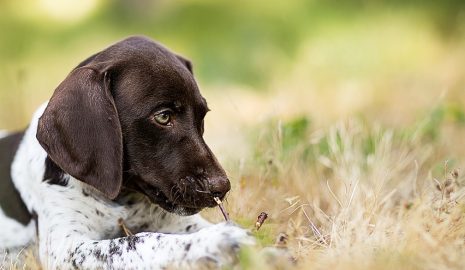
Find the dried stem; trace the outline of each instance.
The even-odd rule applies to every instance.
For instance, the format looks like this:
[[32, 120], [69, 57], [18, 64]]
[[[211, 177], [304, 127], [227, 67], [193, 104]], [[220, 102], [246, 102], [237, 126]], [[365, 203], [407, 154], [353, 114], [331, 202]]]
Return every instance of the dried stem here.
[[228, 214], [224, 208], [222, 201], [217, 197], [214, 197], [215, 202], [217, 203], [226, 221], [230, 221], [229, 215]]
[[122, 229], [126, 236], [132, 236], [133, 234], [127, 227], [125, 224], [123, 219], [121, 217], [118, 221], [118, 224]]

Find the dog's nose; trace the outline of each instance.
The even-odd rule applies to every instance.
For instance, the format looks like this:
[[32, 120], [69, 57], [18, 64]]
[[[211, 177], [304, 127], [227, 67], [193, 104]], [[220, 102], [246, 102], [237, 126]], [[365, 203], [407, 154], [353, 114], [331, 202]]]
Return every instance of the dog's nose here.
[[208, 180], [209, 186], [209, 190], [213, 197], [217, 197], [221, 199], [223, 199], [228, 191], [229, 191], [231, 187], [228, 178], [224, 177], [213, 177], [215, 178], [211, 178]]

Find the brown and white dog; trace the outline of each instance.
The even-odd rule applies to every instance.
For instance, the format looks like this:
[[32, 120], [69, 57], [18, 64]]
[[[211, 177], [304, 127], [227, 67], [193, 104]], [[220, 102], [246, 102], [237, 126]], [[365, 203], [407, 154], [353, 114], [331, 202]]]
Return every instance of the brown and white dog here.
[[[206, 261], [220, 267], [230, 263], [241, 244], [254, 242], [247, 231], [228, 223], [212, 225], [196, 214], [203, 208], [216, 206], [214, 197], [223, 198], [230, 189], [230, 183], [224, 171], [203, 139], [203, 120], [208, 110], [206, 102], [200, 93], [193, 76], [190, 62], [145, 37], [130, 37], [90, 57], [77, 66], [57, 88], [49, 102], [39, 108], [25, 132], [5, 136], [0, 141], [0, 249], [13, 250], [38, 240], [41, 264], [46, 269], [160, 269], [171, 266], [176, 267], [196, 266]], [[121, 218], [135, 235], [124, 237], [118, 222]]]

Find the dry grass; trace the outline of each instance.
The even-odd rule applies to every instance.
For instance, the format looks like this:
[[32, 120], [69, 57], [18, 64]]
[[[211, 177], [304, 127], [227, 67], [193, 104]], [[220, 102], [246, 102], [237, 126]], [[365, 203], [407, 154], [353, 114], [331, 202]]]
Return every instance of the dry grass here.
[[[337, 124], [323, 134], [309, 134], [309, 140], [288, 152], [283, 147], [283, 129], [278, 127], [270, 143], [259, 147], [265, 162], [242, 171], [240, 178], [239, 192], [234, 192], [230, 199], [231, 216], [252, 221], [261, 210], [270, 211], [271, 220], [264, 228], [267, 234], [258, 234], [265, 246], [280, 232], [286, 232], [290, 237], [289, 248], [297, 259], [296, 268], [304, 269], [462, 269], [465, 262], [465, 226], [463, 217], [465, 189], [460, 174], [455, 171], [453, 177], [448, 170], [453, 169], [444, 164], [444, 175], [439, 179], [433, 179], [431, 167], [441, 160], [434, 160], [435, 143], [424, 140], [418, 136], [400, 135], [393, 131], [367, 127], [355, 120]], [[244, 267], [248, 269], [254, 269], [265, 262], [251, 259]]]
[[[257, 97], [255, 104], [238, 110], [239, 118], [253, 114], [252, 123], [243, 120], [237, 121], [238, 127], [246, 127], [240, 132], [252, 134], [246, 139], [248, 151], [226, 163], [234, 185], [227, 204], [231, 217], [247, 228], [252, 228], [258, 214], [262, 211], [269, 212], [270, 218], [256, 235], [260, 240], [260, 247], [243, 252], [241, 268], [248, 269], [462, 269], [465, 264], [465, 222], [462, 217], [465, 210], [465, 178], [460, 169], [464, 163], [464, 105], [459, 101], [464, 97], [460, 93], [435, 91], [424, 93], [419, 100], [405, 98], [404, 90], [393, 90], [382, 97], [384, 106], [374, 109], [369, 99], [335, 117], [349, 119], [332, 121], [325, 113], [334, 113], [334, 109], [321, 106], [331, 94], [316, 95], [310, 90], [295, 93], [282, 91], [261, 100]], [[275, 237], [283, 231], [289, 235], [288, 247], [296, 262], [269, 260], [261, 255], [260, 248], [273, 245]], [[275, 98], [279, 100], [288, 114], [276, 113], [276, 107], [263, 105]], [[207, 215], [218, 221], [222, 218], [214, 211], [207, 211]], [[412, 89], [419, 97], [421, 90]], [[386, 119], [392, 114], [397, 119]], [[320, 108], [315, 108], [312, 104], [319, 104]], [[246, 97], [249, 102], [255, 98]], [[402, 109], [403, 117], [397, 111]]]
[[42, 269], [38, 260], [37, 250], [37, 246], [32, 246], [25, 249], [20, 250], [17, 254], [9, 256], [3, 255], [3, 257], [0, 257], [0, 269], [2, 270], [7, 269], [11, 270], [30, 269]]

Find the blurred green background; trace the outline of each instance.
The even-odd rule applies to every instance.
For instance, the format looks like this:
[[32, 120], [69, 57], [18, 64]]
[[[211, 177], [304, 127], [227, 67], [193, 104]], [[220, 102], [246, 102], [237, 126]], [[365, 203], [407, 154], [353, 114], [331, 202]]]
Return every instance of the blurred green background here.
[[[272, 96], [280, 103], [293, 96], [283, 110], [308, 109], [314, 114], [338, 116], [376, 109], [380, 117], [404, 119], [405, 115], [394, 117], [391, 113], [403, 113], [403, 108], [424, 100], [423, 93], [435, 93], [424, 104], [436, 100], [445, 90], [455, 103], [462, 104], [465, 90], [464, 46], [465, 42], [465, 0], [423, 1], [332, 0], [254, 1], [190, 0], [114, 0], [0, 0], [0, 129], [18, 129], [26, 126], [34, 109], [49, 97], [54, 89], [74, 66], [89, 55], [129, 35], [142, 34], [157, 40], [193, 61], [195, 74], [202, 88], [208, 93], [240, 90], [246, 101], [250, 91], [257, 98]], [[384, 106], [383, 101], [392, 94], [400, 97]], [[253, 103], [250, 107], [263, 108]], [[253, 118], [258, 112], [251, 110]]]

